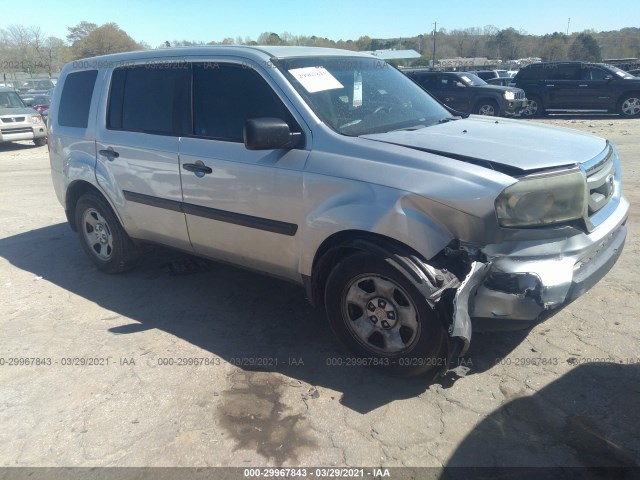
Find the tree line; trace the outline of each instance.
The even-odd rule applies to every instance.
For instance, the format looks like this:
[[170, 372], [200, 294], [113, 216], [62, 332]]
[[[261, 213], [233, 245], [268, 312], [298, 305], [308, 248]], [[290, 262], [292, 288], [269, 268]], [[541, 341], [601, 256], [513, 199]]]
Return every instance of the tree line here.
[[[485, 57], [489, 59], [506, 61], [531, 57], [540, 58], [544, 61], [571, 60], [600, 61], [607, 58], [640, 58], [640, 28], [632, 27], [614, 31], [598, 32], [591, 30], [569, 34], [559, 32], [543, 35], [532, 35], [512, 28], [500, 29], [490, 25], [482, 28], [477, 27], [449, 30], [445, 29], [404, 38], [380, 39], [362, 36], [354, 40], [333, 40], [323, 37], [285, 33], [264, 32], [255, 40], [248, 37], [225, 38], [219, 41], [167, 40], [155, 48], [206, 44], [282, 45], [330, 47], [358, 51], [366, 51], [388, 49], [413, 49], [422, 55], [414, 64], [427, 64], [432, 58], [434, 35], [436, 46], [435, 59]], [[100, 26], [94, 23], [84, 21], [69, 28], [66, 40], [49, 36], [38, 26], [11, 25], [0, 30], [0, 73], [9, 74], [20, 72], [31, 75], [40, 74], [54, 75], [67, 62], [82, 58], [126, 51], [154, 48], [144, 42], [136, 41], [114, 23], [106, 23]]]

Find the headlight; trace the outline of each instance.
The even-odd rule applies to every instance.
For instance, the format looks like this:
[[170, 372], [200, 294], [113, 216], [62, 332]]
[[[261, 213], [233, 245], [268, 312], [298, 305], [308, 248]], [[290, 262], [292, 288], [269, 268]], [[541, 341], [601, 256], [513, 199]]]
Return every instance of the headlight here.
[[31, 118], [31, 122], [35, 124], [41, 123], [42, 122], [42, 118], [41, 115], [32, 115]]
[[505, 100], [515, 100], [515, 92], [511, 91], [506, 91], [505, 90], [504, 95]]
[[584, 214], [586, 203], [586, 181], [580, 170], [572, 170], [567, 173], [540, 176], [533, 178], [525, 178], [506, 188], [498, 197], [495, 202], [495, 208], [499, 223], [502, 227], [533, 227], [560, 223], [581, 218]]

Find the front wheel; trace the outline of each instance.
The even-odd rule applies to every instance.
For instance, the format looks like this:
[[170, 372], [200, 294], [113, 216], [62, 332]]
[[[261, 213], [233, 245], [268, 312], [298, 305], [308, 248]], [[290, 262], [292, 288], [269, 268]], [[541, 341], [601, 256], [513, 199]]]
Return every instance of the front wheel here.
[[438, 312], [429, 305], [414, 280], [399, 270], [382, 257], [368, 253], [358, 253], [344, 259], [334, 267], [328, 279], [325, 291], [325, 304], [330, 324], [337, 337], [344, 344], [367, 365], [381, 367], [392, 373], [400, 375], [415, 375], [443, 366], [447, 360], [443, 352], [446, 347], [445, 331]]
[[621, 99], [619, 107], [619, 114], [624, 117], [629, 118], [634, 118], [640, 116], [640, 94], [631, 94], [627, 95]]
[[522, 117], [527, 117], [532, 118], [539, 117], [544, 115], [544, 110], [543, 106], [542, 101], [538, 96], [533, 95], [530, 97], [528, 97], [528, 102], [526, 108], [522, 112]]
[[491, 100], [486, 100], [478, 103], [475, 109], [475, 113], [479, 115], [494, 116], [500, 116], [500, 110], [498, 105], [495, 101]]
[[86, 253], [99, 270], [109, 273], [119, 273], [130, 269], [135, 263], [137, 252], [135, 245], [123, 229], [108, 203], [98, 193], [88, 192], [80, 197], [76, 205], [76, 225], [81, 244]]
[[39, 137], [41, 138], [37, 138], [33, 139], [33, 142], [36, 147], [41, 147], [45, 145], [46, 145], [47, 141], [46, 137]]

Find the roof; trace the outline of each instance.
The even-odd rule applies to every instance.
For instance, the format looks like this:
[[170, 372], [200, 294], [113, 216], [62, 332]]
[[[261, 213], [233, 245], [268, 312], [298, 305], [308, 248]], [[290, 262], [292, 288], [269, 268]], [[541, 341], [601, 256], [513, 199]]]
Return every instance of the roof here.
[[373, 55], [379, 58], [384, 60], [397, 59], [407, 59], [420, 58], [421, 56], [419, 53], [412, 49], [397, 50], [391, 49], [385, 50], [379, 50], [363, 52], [361, 53], [368, 53]]
[[174, 47], [119, 53], [77, 60], [71, 63], [81, 66], [83, 62], [103, 62], [108, 63], [133, 61], [147, 58], [195, 56], [220, 55], [241, 56], [264, 60], [274, 58], [287, 58], [311, 56], [355, 56], [372, 58], [372, 56], [364, 53], [332, 48], [297, 46], [255, 46], [233, 45], [203, 45], [199, 46]]

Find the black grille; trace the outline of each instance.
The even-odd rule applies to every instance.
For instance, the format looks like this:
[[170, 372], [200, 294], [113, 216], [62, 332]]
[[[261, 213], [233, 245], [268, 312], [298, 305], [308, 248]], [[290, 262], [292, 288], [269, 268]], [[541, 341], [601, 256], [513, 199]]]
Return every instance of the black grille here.
[[24, 122], [26, 118], [25, 116], [20, 116], [22, 117], [5, 117], [1, 118], [1, 121], [4, 123], [19, 123]]

